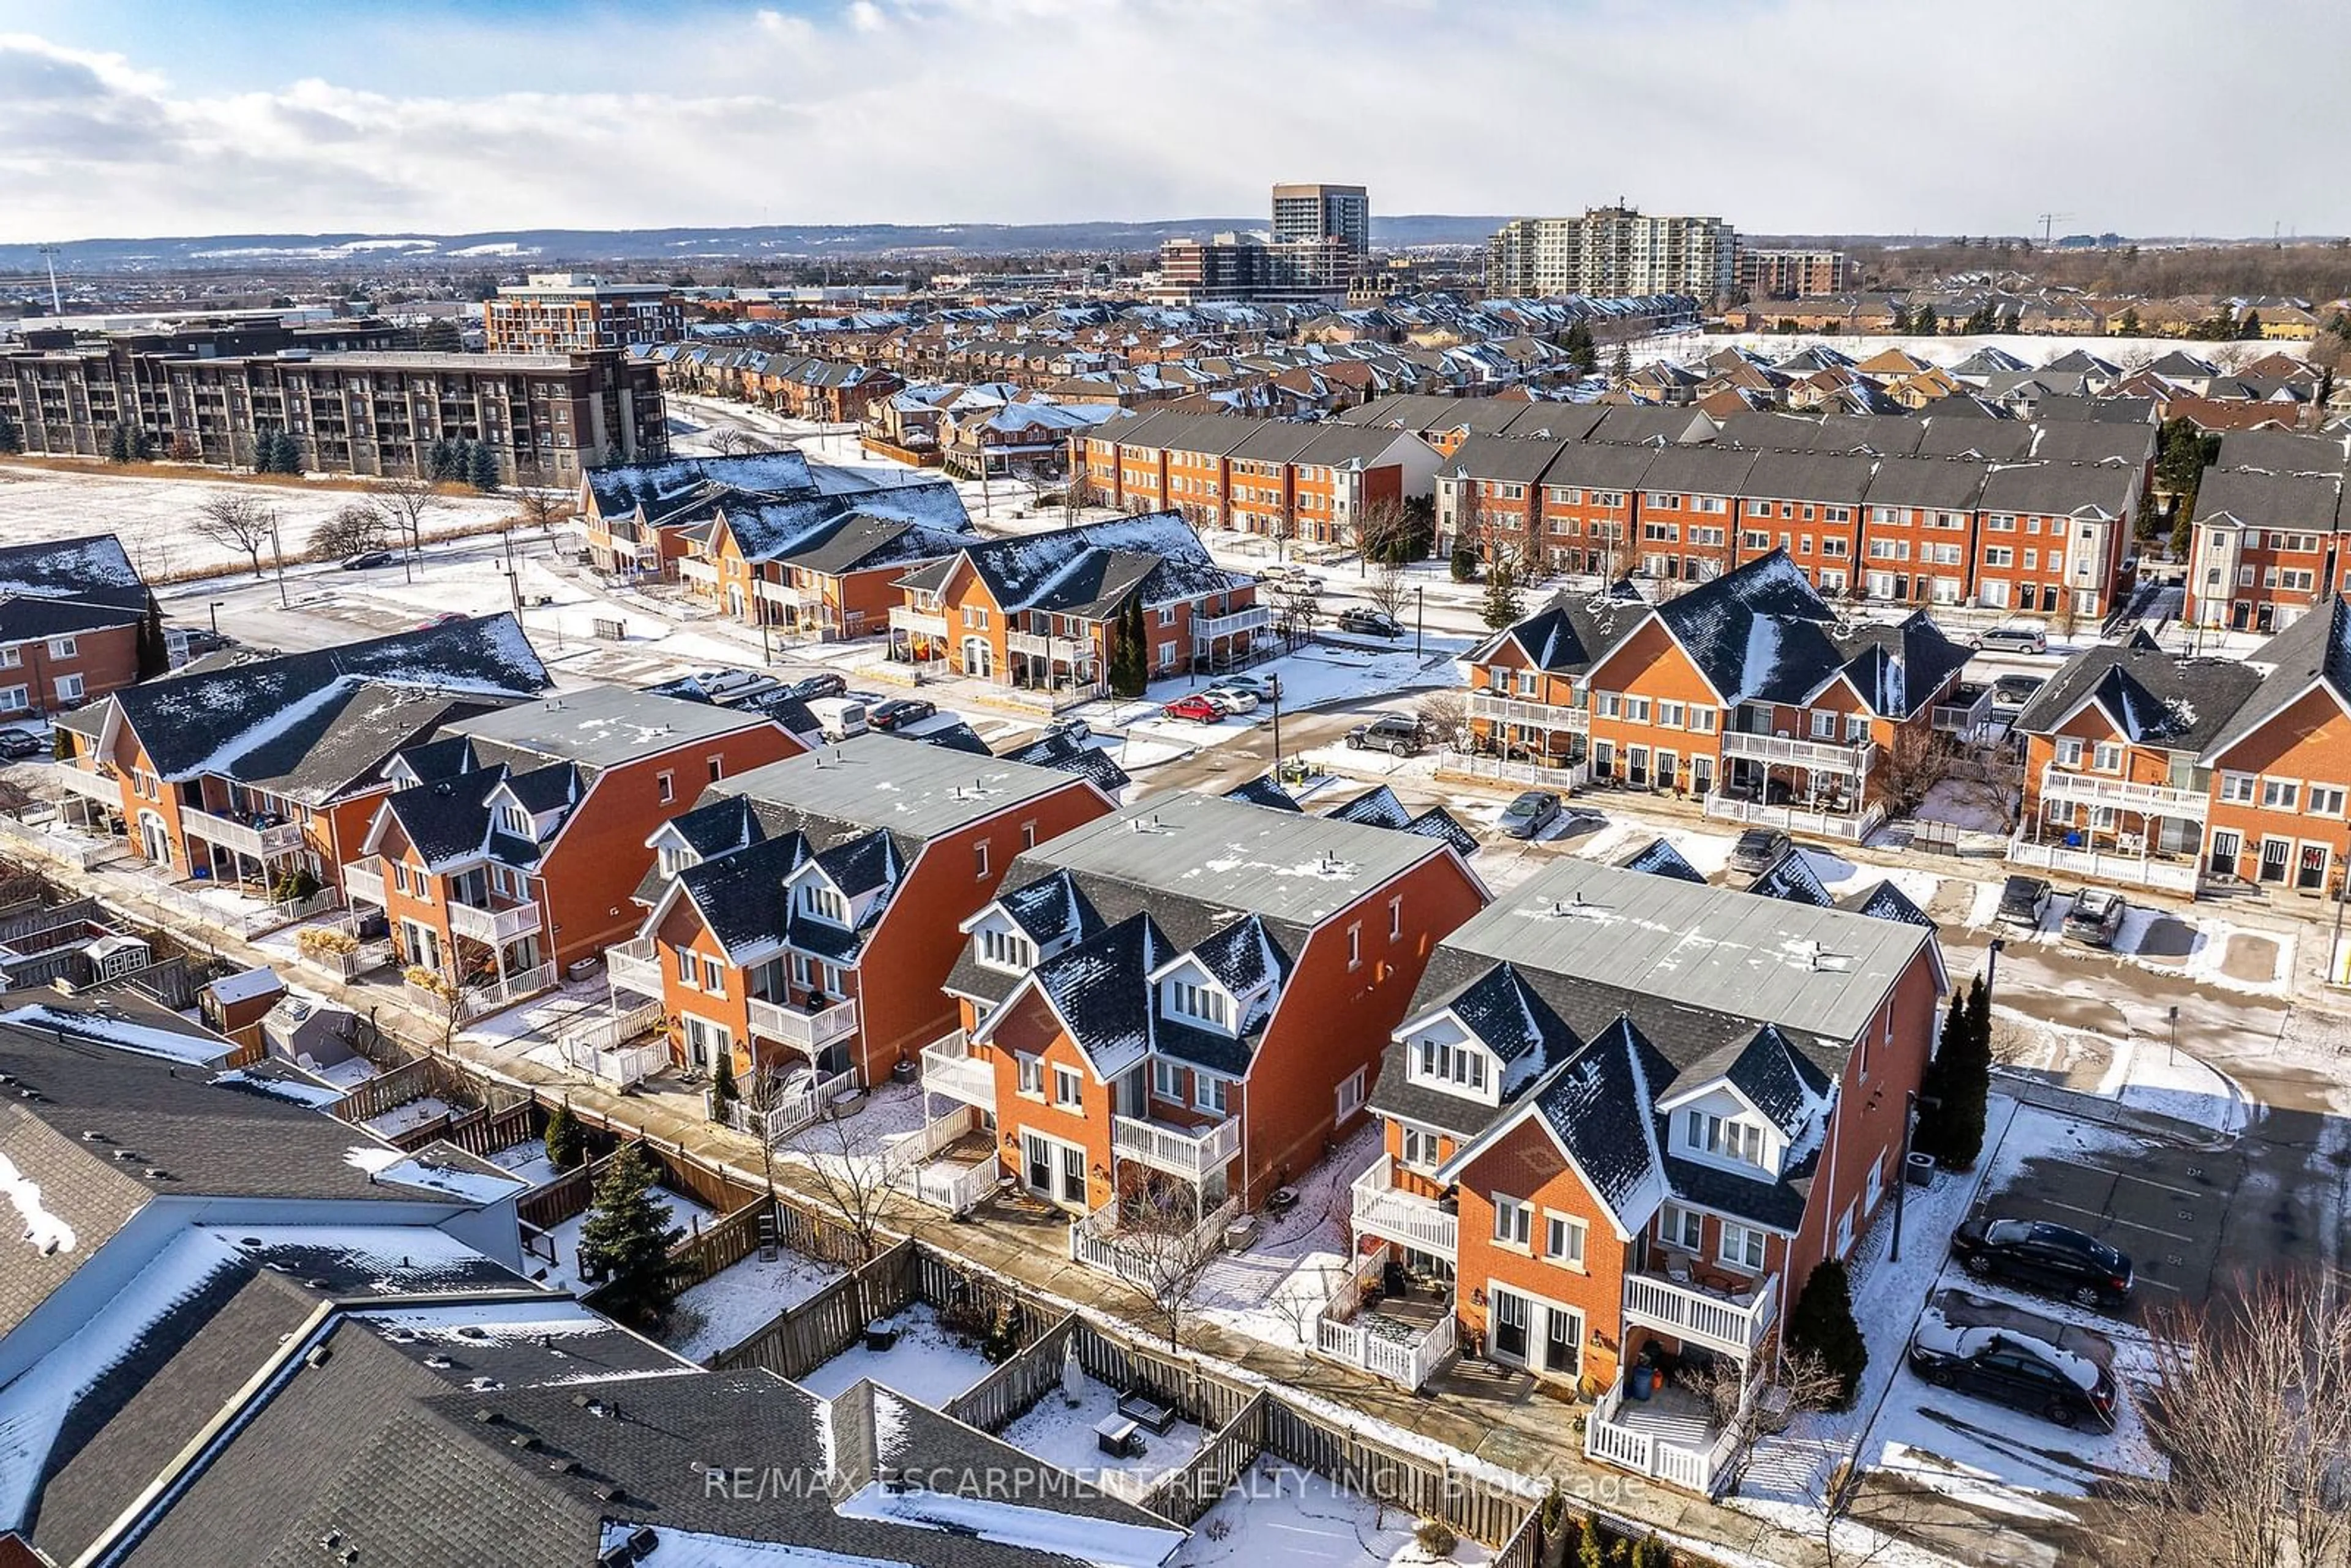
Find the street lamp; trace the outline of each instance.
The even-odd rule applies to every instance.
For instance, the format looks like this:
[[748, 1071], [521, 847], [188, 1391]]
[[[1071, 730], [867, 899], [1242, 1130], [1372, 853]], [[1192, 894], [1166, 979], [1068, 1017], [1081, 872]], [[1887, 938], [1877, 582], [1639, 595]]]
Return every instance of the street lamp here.
[[211, 626], [211, 630], [214, 636], [218, 636], [217, 612], [225, 601], [211, 601], [207, 607]]
[[1416, 660], [1421, 656], [1425, 619], [1425, 585], [1415, 585], [1416, 609], [1416, 643], [1415, 651]]

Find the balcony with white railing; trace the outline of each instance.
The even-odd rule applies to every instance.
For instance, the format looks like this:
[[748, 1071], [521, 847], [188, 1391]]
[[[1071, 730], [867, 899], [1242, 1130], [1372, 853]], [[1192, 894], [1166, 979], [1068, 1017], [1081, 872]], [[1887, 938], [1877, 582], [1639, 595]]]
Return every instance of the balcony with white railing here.
[[1384, 1250], [1360, 1260], [1313, 1321], [1316, 1353], [1417, 1391], [1458, 1348], [1459, 1339], [1453, 1300], [1448, 1292], [1425, 1294], [1416, 1290], [1402, 1298], [1365, 1298], [1375, 1294], [1386, 1273], [1386, 1255]]
[[51, 764], [48, 769], [50, 779], [63, 791], [92, 800], [117, 811], [122, 809], [123, 798], [120, 777], [102, 773], [65, 763]]
[[1720, 752], [1724, 758], [1742, 758], [1763, 763], [1798, 767], [1815, 772], [1841, 773], [1858, 779], [1867, 772], [1876, 748], [1874, 741], [1847, 744], [1800, 739], [1788, 737], [1727, 731], [1721, 737]]
[[681, 557], [677, 563], [680, 577], [686, 581], [704, 583], [715, 591], [718, 582], [718, 570], [716, 562], [692, 557]]
[[365, 903], [380, 909], [386, 908], [386, 873], [381, 857], [370, 857], [361, 861], [345, 863], [342, 868], [342, 882], [348, 902], [354, 904]]
[[2042, 795], [2044, 800], [2067, 801], [2146, 814], [2201, 821], [2208, 815], [2209, 799], [2207, 792], [2141, 782], [2122, 778], [2064, 771], [2053, 763], [2045, 767], [2042, 778]]
[[1271, 610], [1264, 606], [1254, 606], [1220, 616], [1195, 616], [1190, 622], [1196, 648], [1215, 640], [1262, 630], [1271, 625]]
[[607, 977], [610, 984], [653, 998], [661, 998], [664, 994], [661, 956], [652, 937], [640, 937], [605, 949]]
[[1628, 1272], [1624, 1281], [1624, 1317], [1627, 1323], [1639, 1323], [1743, 1359], [1758, 1347], [1775, 1318], [1778, 1305], [1778, 1277], [1771, 1276], [1743, 1292], [1717, 1290], [1654, 1274]]
[[535, 901], [500, 907], [481, 906], [451, 899], [446, 905], [449, 926], [453, 934], [492, 945], [500, 945], [540, 931], [540, 908]]
[[1980, 729], [1991, 721], [1993, 692], [1987, 685], [1963, 700], [1935, 704], [1931, 715], [1931, 727], [1938, 731], [1969, 736]]
[[[1649, 1401], [1626, 1401], [1624, 1377], [1622, 1374], [1585, 1419], [1584, 1448], [1588, 1457], [1710, 1497], [1718, 1490], [1737, 1451], [1740, 1422], [1719, 1424], [1709, 1405], [1677, 1386], [1659, 1388]], [[1749, 1382], [1750, 1400], [1761, 1379]]]
[[1093, 657], [1093, 648], [1090, 640], [1035, 634], [1031, 632], [1014, 631], [1006, 633], [1006, 646], [1008, 654], [1047, 659], [1051, 662], [1075, 664]]
[[845, 999], [817, 1009], [753, 997], [747, 1002], [750, 1032], [785, 1045], [810, 1056], [831, 1042], [854, 1033], [858, 1026], [858, 1005], [854, 998]]
[[1863, 841], [1885, 819], [1884, 804], [1875, 802], [1855, 812], [1793, 804], [1773, 804], [1741, 799], [1719, 791], [1707, 797], [1703, 810], [1705, 817], [1758, 826], [1778, 827], [1787, 831], [1855, 842]]
[[[1131, 1228], [1123, 1228], [1121, 1205], [1114, 1200], [1072, 1222], [1068, 1232], [1068, 1257], [1074, 1262], [1115, 1276], [1148, 1293], [1163, 1289], [1166, 1258], [1185, 1249], [1171, 1248], [1174, 1237], [1166, 1221], [1155, 1226], [1147, 1236], [1138, 1239]], [[1235, 1194], [1182, 1234], [1202, 1240], [1217, 1236], [1240, 1213], [1240, 1198]]]
[[1551, 730], [1563, 730], [1580, 733], [1588, 732], [1591, 716], [1587, 707], [1548, 704], [1508, 697], [1490, 693], [1471, 692], [1467, 698], [1467, 715], [1472, 720], [1483, 719], [1493, 723]]
[[892, 631], [908, 634], [946, 640], [949, 635], [948, 621], [944, 612], [924, 610], [904, 605], [891, 608], [889, 624]]
[[304, 841], [299, 823], [279, 821], [262, 827], [205, 810], [184, 807], [181, 812], [182, 829], [191, 836], [259, 860], [271, 860], [301, 851]]
[[993, 1113], [997, 1103], [996, 1074], [990, 1062], [971, 1056], [967, 1032], [959, 1030], [925, 1047], [921, 1053], [921, 1085], [925, 1092], [942, 1094], [967, 1105]]
[[755, 598], [785, 607], [804, 608], [817, 602], [817, 596], [810, 591], [789, 584], [759, 580], [754, 583]]
[[1449, 1260], [1458, 1256], [1458, 1216], [1433, 1198], [1402, 1190], [1395, 1186], [1396, 1167], [1393, 1156], [1383, 1155], [1352, 1184], [1352, 1214], [1355, 1230]]
[[1238, 1117], [1229, 1116], [1198, 1130], [1155, 1121], [1118, 1115], [1113, 1122], [1113, 1154], [1196, 1182], [1221, 1168], [1238, 1154], [1241, 1134]]

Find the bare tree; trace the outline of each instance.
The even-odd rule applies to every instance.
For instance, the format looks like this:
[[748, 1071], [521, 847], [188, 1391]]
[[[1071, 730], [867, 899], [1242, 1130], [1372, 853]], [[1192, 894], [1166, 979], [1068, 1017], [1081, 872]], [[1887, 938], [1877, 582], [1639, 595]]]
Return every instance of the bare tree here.
[[562, 522], [570, 517], [574, 509], [572, 501], [559, 492], [546, 489], [526, 488], [517, 492], [517, 514], [523, 527], [528, 529], [550, 533]]
[[2351, 1562], [2351, 1308], [2341, 1275], [2314, 1271], [2254, 1281], [2242, 1291], [2206, 1308], [2158, 1312], [2150, 1323], [2158, 1381], [2137, 1402], [2150, 1442], [2169, 1460], [2167, 1474], [2132, 1484], [2124, 1509], [2136, 1563], [2196, 1563], [2213, 1568], [2263, 1568], [2290, 1562], [2299, 1568], [2343, 1568]]
[[309, 538], [312, 549], [329, 556], [348, 556], [382, 548], [390, 537], [385, 518], [376, 508], [364, 502], [355, 502], [341, 508], [316, 526]]
[[195, 534], [225, 549], [247, 555], [256, 579], [263, 575], [260, 559], [261, 548], [275, 538], [279, 521], [277, 512], [255, 494], [223, 493], [199, 505], [193, 526]]
[[1843, 1381], [1815, 1352], [1791, 1349], [1768, 1368], [1744, 1369], [1726, 1358], [1719, 1358], [1702, 1370], [1684, 1376], [1684, 1383], [1709, 1405], [1717, 1429], [1732, 1436], [1731, 1468], [1743, 1468], [1758, 1442], [1798, 1414], [1832, 1409], [1843, 1396]]
[[856, 1262], [869, 1261], [879, 1250], [885, 1205], [898, 1169], [884, 1154], [857, 1149], [847, 1121], [831, 1113], [831, 1106], [817, 1107], [818, 1121], [800, 1150], [807, 1155], [816, 1194], [852, 1232], [859, 1253]]
[[1466, 730], [1468, 720], [1468, 706], [1465, 693], [1458, 688], [1441, 688], [1423, 696], [1416, 706], [1416, 716], [1426, 729], [1447, 744], [1458, 744]]
[[741, 429], [730, 426], [723, 426], [713, 431], [708, 439], [708, 444], [715, 455], [723, 457], [730, 457], [743, 453], [749, 447], [749, 438]]
[[1886, 747], [1873, 763], [1870, 776], [1886, 804], [1890, 816], [1901, 816], [1911, 812], [1938, 783], [1953, 777], [1959, 758], [1958, 749], [1949, 737], [1938, 733], [1915, 743]]
[[1364, 591], [1364, 596], [1374, 608], [1400, 622], [1402, 610], [1413, 598], [1413, 589], [1402, 570], [1395, 565], [1383, 565], [1376, 568]]
[[433, 482], [421, 477], [393, 477], [380, 482], [371, 493], [369, 504], [375, 508], [388, 533], [403, 541], [412, 556], [421, 551], [422, 531], [427, 518], [448, 504]]
[[1128, 1193], [1116, 1239], [1119, 1250], [1133, 1270], [1122, 1275], [1144, 1294], [1156, 1322], [1174, 1349], [1207, 1272], [1223, 1252], [1222, 1234], [1204, 1224], [1199, 1196], [1189, 1183], [1154, 1172]]
[[1397, 498], [1382, 498], [1365, 508], [1357, 525], [1358, 543], [1364, 559], [1369, 562], [1394, 561], [1405, 551], [1411, 542], [1416, 525], [1413, 510]]

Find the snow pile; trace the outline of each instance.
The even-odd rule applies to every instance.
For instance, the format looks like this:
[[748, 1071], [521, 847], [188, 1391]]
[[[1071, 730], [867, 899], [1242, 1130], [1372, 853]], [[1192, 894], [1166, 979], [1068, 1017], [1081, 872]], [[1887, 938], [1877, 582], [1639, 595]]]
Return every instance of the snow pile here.
[[40, 1186], [26, 1176], [7, 1156], [0, 1154], [0, 1195], [5, 1195], [26, 1225], [22, 1239], [43, 1256], [74, 1249], [77, 1239], [71, 1225], [44, 1207]]
[[897, 1331], [899, 1337], [890, 1351], [870, 1351], [862, 1340], [799, 1380], [801, 1386], [822, 1399], [833, 1399], [863, 1379], [936, 1410], [975, 1385], [992, 1369], [977, 1350], [959, 1341], [939, 1324], [935, 1312], [927, 1304], [916, 1303], [875, 1327]]
[[753, 1254], [680, 1294], [676, 1306], [669, 1347], [690, 1359], [701, 1363], [739, 1343], [787, 1311], [796, 1307], [843, 1275], [843, 1270], [781, 1248], [772, 1260]]
[[844, 1517], [937, 1531], [1096, 1564], [1101, 1568], [1156, 1568], [1185, 1538], [1176, 1528], [1138, 1525], [980, 1498], [917, 1490], [896, 1490], [873, 1482], [841, 1503], [837, 1511]]

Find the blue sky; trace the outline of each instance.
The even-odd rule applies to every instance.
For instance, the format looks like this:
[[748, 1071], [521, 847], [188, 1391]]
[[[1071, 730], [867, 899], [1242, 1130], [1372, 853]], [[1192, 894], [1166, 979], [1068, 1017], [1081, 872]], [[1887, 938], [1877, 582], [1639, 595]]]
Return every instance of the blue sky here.
[[2070, 212], [2069, 227], [2143, 233], [2351, 232], [2351, 197], [2334, 166], [2351, 99], [2339, 73], [2308, 68], [2283, 41], [2340, 37], [2329, 0], [767, 0], [588, 5], [554, 0], [401, 0], [360, 5], [229, 0], [0, 0], [0, 240], [242, 232], [709, 225], [773, 222], [1009, 222], [1257, 214], [1277, 179], [1364, 182], [1379, 212], [1556, 214], [1622, 195], [1650, 211], [1719, 213], [1750, 232], [2027, 232], [2041, 211]]

